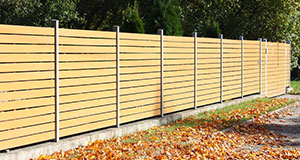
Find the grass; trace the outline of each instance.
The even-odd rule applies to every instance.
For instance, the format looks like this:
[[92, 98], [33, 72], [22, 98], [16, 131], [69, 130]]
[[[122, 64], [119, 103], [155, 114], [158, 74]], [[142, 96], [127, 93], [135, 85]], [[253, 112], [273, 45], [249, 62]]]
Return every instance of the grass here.
[[289, 94], [298, 95], [300, 95], [300, 81], [291, 81], [291, 87], [294, 89], [290, 92], [289, 93]]
[[[154, 138], [161, 133], [170, 133], [180, 128], [197, 128], [197, 126], [205, 124], [214, 124], [215, 128], [212, 129], [217, 130], [222, 130], [230, 127], [234, 125], [248, 120], [255, 116], [259, 116], [259, 115], [276, 110], [287, 105], [295, 102], [295, 100], [289, 100], [283, 104], [279, 104], [271, 105], [267, 107], [263, 107], [262, 106], [263, 110], [257, 110], [257, 105], [259, 105], [272, 102], [272, 99], [268, 98], [256, 98], [256, 99], [240, 103], [241, 104], [235, 104], [219, 109], [201, 113], [196, 116], [187, 117], [185, 119], [170, 123], [170, 124], [159, 127], [155, 127], [154, 129], [150, 129], [146, 131], [146, 133], [141, 139], [148, 141], [153, 141], [153, 136]], [[135, 143], [139, 140], [131, 137], [128, 137], [128, 139], [124, 140], [123, 143]], [[242, 116], [240, 118], [232, 117], [232, 115], [237, 115], [237, 114]], [[249, 113], [249, 111], [254, 111], [253, 113]]]

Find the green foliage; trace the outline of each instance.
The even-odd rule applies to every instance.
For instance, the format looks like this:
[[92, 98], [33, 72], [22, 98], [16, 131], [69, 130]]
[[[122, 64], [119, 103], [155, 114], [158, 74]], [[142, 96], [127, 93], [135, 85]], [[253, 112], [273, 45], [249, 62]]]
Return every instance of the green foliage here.
[[77, 1], [71, 0], [66, 0], [62, 1], [58, 0], [30, 0], [32, 1], [24, 0], [0, 0], [0, 23], [11, 24], [29, 25], [36, 26], [51, 26], [51, 19], [56, 19], [60, 20], [60, 26], [68, 28], [73, 28], [78, 24], [82, 23], [83, 19], [79, 16], [76, 7]]
[[221, 34], [221, 30], [219, 25], [218, 22], [210, 20], [207, 20], [204, 26], [204, 29], [203, 36], [207, 37], [211, 37], [216, 38], [220, 35], [218, 34]]
[[153, 0], [152, 8], [149, 14], [151, 16], [147, 17], [146, 24], [146, 32], [149, 33], [156, 33], [158, 29], [162, 28], [163, 30], [164, 28], [164, 33], [167, 35], [182, 35], [182, 27], [179, 12], [180, 11], [177, 5], [179, 3], [175, 0]]
[[144, 26], [143, 22], [139, 14], [138, 5], [136, 1], [132, 7], [132, 5], [128, 5], [128, 6], [123, 12], [122, 23], [120, 27], [121, 31], [137, 33], [145, 33]]

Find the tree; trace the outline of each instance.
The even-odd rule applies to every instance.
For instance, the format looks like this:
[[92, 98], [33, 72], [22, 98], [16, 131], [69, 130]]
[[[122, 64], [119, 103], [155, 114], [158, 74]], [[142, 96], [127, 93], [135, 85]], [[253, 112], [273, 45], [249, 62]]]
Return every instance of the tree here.
[[66, 0], [62, 1], [58, 0], [34, 0], [30, 1], [26, 0], [2, 0], [0, 3], [0, 23], [11, 24], [29, 25], [34, 26], [51, 26], [51, 19], [56, 19], [60, 20], [60, 26], [67, 28], [74, 28], [80, 25], [83, 21], [83, 20], [78, 14], [76, 6], [78, 0]]
[[204, 26], [203, 32], [203, 36], [207, 37], [211, 37], [216, 38], [220, 35], [218, 34], [221, 34], [221, 30], [219, 25], [218, 22], [217, 22], [213, 20], [207, 20]]
[[167, 35], [182, 35], [183, 32], [182, 29], [181, 21], [180, 16], [180, 11], [178, 6], [178, 2], [175, 0], [153, 0], [153, 1], [149, 15], [146, 20], [146, 31], [147, 33], [151, 33], [153, 34], [157, 32], [157, 30], [161, 28], [164, 29], [164, 33]]
[[123, 12], [123, 14], [120, 28], [121, 30], [121, 31], [137, 33], [145, 33], [144, 26], [143, 22], [139, 14], [139, 10], [137, 2], [135, 1], [133, 5], [128, 5], [128, 6]]

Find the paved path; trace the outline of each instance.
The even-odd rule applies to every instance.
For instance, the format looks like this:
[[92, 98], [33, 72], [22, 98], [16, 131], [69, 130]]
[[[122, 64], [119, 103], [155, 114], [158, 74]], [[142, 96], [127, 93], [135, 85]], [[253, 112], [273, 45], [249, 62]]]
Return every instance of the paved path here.
[[[283, 116], [278, 119], [275, 119], [271, 120], [271, 123], [267, 125], [267, 127], [268, 129], [273, 131], [278, 134], [281, 135], [287, 136], [290, 141], [285, 145], [292, 147], [296, 147], [300, 149], [300, 106], [298, 105], [296, 106], [288, 107], [286, 111], [290, 113], [291, 113], [291, 115]], [[282, 98], [296, 99], [300, 100], [300, 96], [294, 95], [284, 95], [279, 97]]]

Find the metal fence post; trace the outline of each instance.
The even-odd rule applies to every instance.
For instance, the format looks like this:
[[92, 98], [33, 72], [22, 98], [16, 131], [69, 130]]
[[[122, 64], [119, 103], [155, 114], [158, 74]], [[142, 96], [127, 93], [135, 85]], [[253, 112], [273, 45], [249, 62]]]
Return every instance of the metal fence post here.
[[244, 85], [243, 87], [244, 83], [244, 40], [243, 36], [240, 36], [241, 44], [241, 96], [243, 99], [243, 95]]
[[221, 34], [219, 35], [220, 41], [220, 102], [223, 103], [223, 34]]
[[268, 88], [267, 83], [268, 85], [267, 80], [268, 80], [267, 77], [268, 72], [267, 74], [268, 66], [267, 68], [268, 60], [268, 52], [267, 39], [264, 39], [265, 45], [265, 95], [266, 97], [268, 92]]
[[52, 21], [52, 25], [54, 28], [54, 36], [55, 56], [55, 141], [58, 142], [60, 137], [58, 136], [60, 135], [59, 132], [59, 20], [53, 19]]
[[160, 65], [161, 69], [160, 67], [161, 71], [161, 95], [160, 99], [161, 97], [161, 117], [165, 116], [164, 115], [164, 94], [163, 90], [164, 82], [163, 78], [164, 76], [164, 64], [163, 66], [164, 59], [164, 55], [163, 57], [164, 53], [163, 40], [163, 29], [159, 29], [158, 32], [159, 35], [160, 33], [160, 54], [161, 54], [160, 58], [161, 62], [160, 62], [161, 64]]
[[260, 75], [259, 79], [260, 83], [259, 81], [260, 87], [260, 96], [262, 96], [262, 39], [261, 38], [257, 39], [259, 40], [260, 51], [259, 54], [260, 58], [259, 56], [259, 62], [260, 66], [259, 67], [259, 77]]
[[113, 29], [116, 33], [116, 125], [119, 129], [120, 125], [120, 71], [119, 67], [120, 69], [119, 50], [119, 34], [120, 30], [119, 26], [115, 25], [114, 27], [113, 25]]
[[289, 83], [289, 87], [291, 87], [291, 83], [292, 75], [291, 71], [292, 61], [292, 45], [291, 41], [288, 41], [288, 42], [290, 49], [290, 56], [289, 61], [290, 65], [289, 66], [290, 78]]
[[194, 107], [196, 110], [197, 106], [197, 32], [193, 32], [194, 42]]

